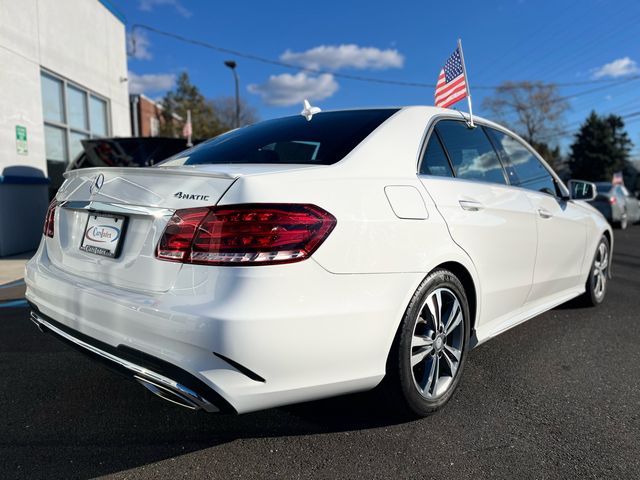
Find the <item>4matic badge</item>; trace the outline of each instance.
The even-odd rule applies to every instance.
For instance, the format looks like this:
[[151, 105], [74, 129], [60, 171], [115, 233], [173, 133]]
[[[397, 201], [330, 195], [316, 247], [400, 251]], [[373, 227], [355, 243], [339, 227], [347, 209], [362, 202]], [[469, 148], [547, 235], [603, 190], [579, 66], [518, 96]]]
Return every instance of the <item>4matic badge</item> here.
[[178, 192], [174, 194], [174, 197], [187, 200], [195, 200], [208, 201], [209, 199], [209, 195], [193, 194], [182, 192]]

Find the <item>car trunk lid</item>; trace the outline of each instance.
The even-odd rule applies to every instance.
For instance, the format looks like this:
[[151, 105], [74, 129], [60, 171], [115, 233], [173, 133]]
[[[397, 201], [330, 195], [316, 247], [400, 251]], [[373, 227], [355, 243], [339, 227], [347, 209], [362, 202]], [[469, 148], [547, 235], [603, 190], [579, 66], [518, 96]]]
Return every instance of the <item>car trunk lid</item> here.
[[[238, 177], [227, 172], [204, 171], [200, 169], [126, 168], [75, 170], [66, 174], [67, 180], [56, 197], [60, 205], [57, 210], [54, 237], [46, 238], [48, 255], [55, 266], [73, 274], [107, 284], [135, 291], [162, 292], [171, 288], [181, 266], [176, 263], [161, 261], [155, 258], [156, 245], [169, 219], [176, 209], [215, 205]], [[104, 240], [109, 248], [118, 246], [111, 258], [103, 248], [92, 248]]]

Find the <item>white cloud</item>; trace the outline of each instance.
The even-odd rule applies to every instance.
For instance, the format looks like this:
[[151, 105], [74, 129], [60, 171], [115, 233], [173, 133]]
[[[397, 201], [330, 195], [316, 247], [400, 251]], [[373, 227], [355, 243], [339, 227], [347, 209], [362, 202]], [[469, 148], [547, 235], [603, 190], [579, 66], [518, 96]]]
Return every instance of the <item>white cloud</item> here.
[[134, 94], [139, 94], [143, 93], [147, 94], [155, 92], [163, 92], [170, 89], [174, 86], [176, 79], [176, 74], [145, 74], [139, 75], [129, 70], [128, 75], [129, 93]]
[[640, 73], [640, 69], [635, 61], [628, 57], [622, 57], [624, 58], [617, 59], [594, 70], [593, 77], [597, 79], [599, 78], [608, 77], [615, 78], [627, 75]]
[[266, 83], [260, 84], [252, 84], [248, 86], [248, 91], [254, 94], [260, 95], [263, 101], [267, 104], [275, 106], [288, 106], [302, 103], [305, 98], [311, 100], [321, 100], [332, 96], [339, 88], [332, 74], [323, 74], [316, 76], [301, 72], [294, 75], [288, 73], [270, 76]]
[[140, 60], [152, 60], [152, 55], [150, 49], [150, 42], [146, 34], [138, 30], [135, 30], [128, 34], [127, 35], [127, 44], [129, 55], [134, 58]]
[[185, 18], [188, 18], [192, 16], [192, 12], [185, 7], [179, 0], [139, 0], [138, 4], [139, 10], [144, 11], [152, 11], [155, 7], [160, 6], [170, 6], [175, 8], [178, 13]]
[[318, 46], [303, 52], [294, 52], [288, 49], [280, 56], [281, 61], [302, 66], [311, 69], [326, 69], [337, 70], [342, 68], [373, 69], [402, 68], [404, 61], [404, 56], [395, 49], [382, 50], [372, 47], [363, 47], [353, 44], [343, 44], [338, 46], [324, 45]]

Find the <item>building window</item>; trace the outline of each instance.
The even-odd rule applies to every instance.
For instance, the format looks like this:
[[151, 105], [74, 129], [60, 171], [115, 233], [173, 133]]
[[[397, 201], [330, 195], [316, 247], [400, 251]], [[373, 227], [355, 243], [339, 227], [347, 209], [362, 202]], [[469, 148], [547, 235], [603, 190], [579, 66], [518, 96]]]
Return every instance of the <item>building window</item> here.
[[160, 128], [160, 121], [158, 117], [156, 116], [151, 116], [149, 120], [150, 120], [150, 137], [154, 137], [158, 136]]
[[74, 160], [76, 156], [82, 152], [81, 140], [92, 138], [110, 136], [110, 129], [108, 101], [95, 93], [48, 72], [42, 71], [41, 81], [45, 138], [45, 148], [49, 173], [53, 187], [57, 188], [62, 181], [62, 175], [68, 163]]

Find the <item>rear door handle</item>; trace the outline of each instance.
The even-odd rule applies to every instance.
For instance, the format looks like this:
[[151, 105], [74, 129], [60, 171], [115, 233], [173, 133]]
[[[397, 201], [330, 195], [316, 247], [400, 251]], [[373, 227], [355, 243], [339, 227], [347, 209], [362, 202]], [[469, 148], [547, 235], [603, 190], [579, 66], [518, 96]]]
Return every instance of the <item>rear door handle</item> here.
[[484, 209], [483, 205], [479, 202], [471, 200], [459, 200], [459, 203], [462, 209], [469, 211], [478, 211]]
[[553, 217], [553, 214], [547, 210], [543, 208], [539, 208], [537, 211], [540, 217], [543, 218], [547, 219]]

